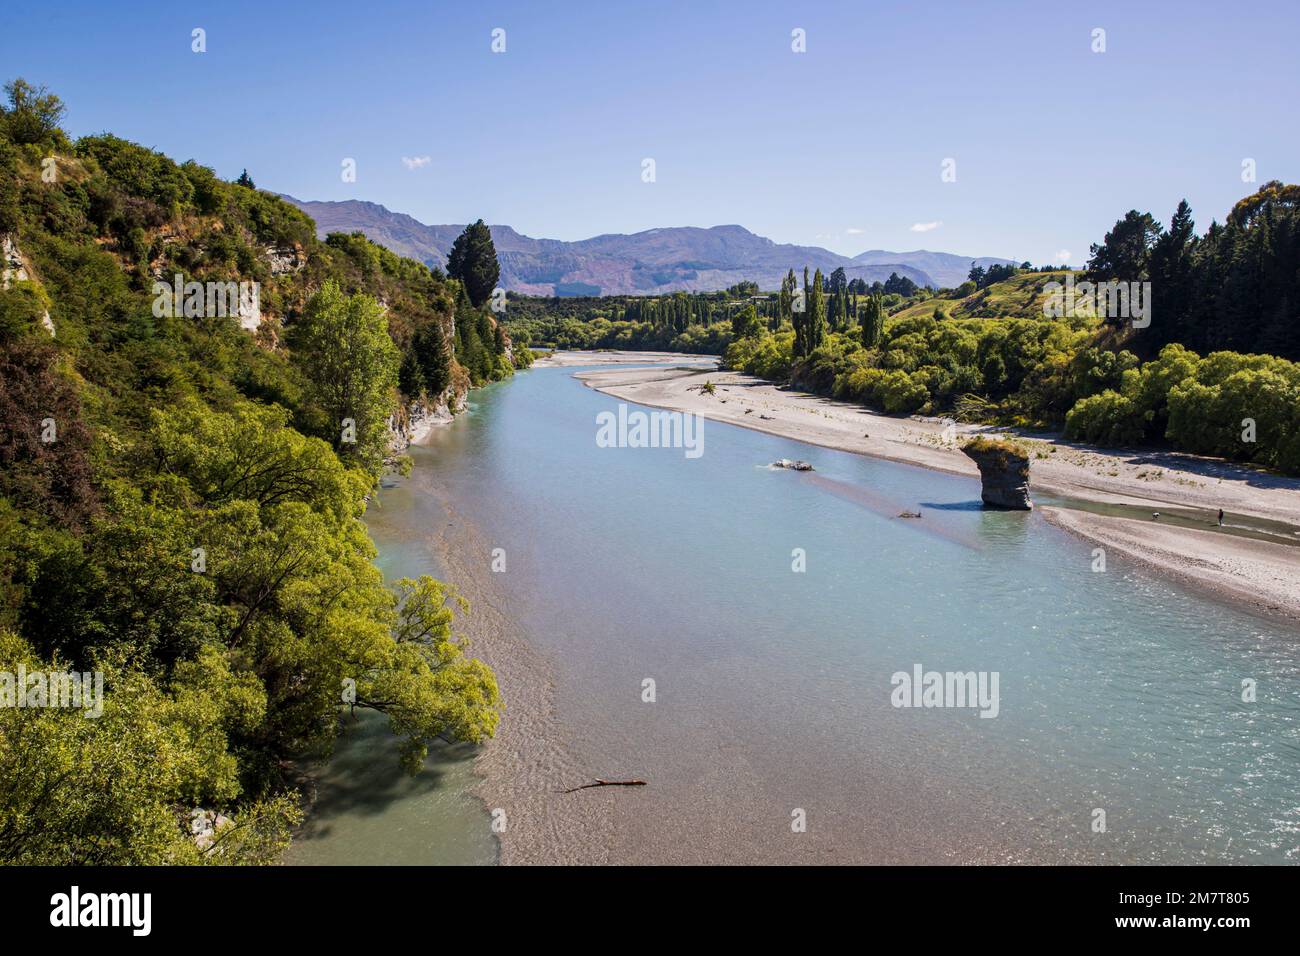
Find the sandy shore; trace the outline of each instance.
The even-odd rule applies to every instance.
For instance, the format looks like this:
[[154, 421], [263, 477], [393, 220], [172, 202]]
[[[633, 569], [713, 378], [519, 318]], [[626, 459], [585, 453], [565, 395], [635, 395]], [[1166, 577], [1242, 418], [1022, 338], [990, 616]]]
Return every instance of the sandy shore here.
[[625, 351], [599, 350], [581, 352], [565, 351], [558, 351], [545, 354], [535, 360], [534, 367], [577, 367], [614, 364], [625, 365], [671, 362], [687, 364], [714, 366], [719, 357], [693, 354], [669, 352], [635, 352]]
[[[1200, 589], [1270, 615], [1300, 621], [1300, 539], [1292, 545], [1220, 532], [1216, 522], [1218, 508], [1227, 512], [1227, 526], [1250, 526], [1254, 519], [1300, 526], [1300, 480], [1272, 475], [1227, 462], [1172, 452], [1103, 450], [1046, 437], [1016, 437], [1031, 451], [1031, 488], [1035, 491], [1102, 505], [1141, 507], [1143, 518], [1099, 514], [1071, 508], [1044, 507], [1041, 513], [1059, 526]], [[935, 419], [885, 416], [855, 405], [794, 391], [743, 374], [691, 368], [626, 369], [575, 372], [586, 385], [621, 399], [653, 407], [698, 414], [708, 418], [830, 448], [914, 464], [977, 478], [977, 467], [958, 450], [965, 437], [983, 429]], [[547, 364], [565, 366], [673, 361], [681, 357], [652, 353], [558, 353]], [[1204, 528], [1162, 524], [1144, 515], [1164, 509], [1203, 513]], [[712, 396], [697, 389], [708, 380], [716, 387]], [[1281, 542], [1289, 529], [1278, 529]]]

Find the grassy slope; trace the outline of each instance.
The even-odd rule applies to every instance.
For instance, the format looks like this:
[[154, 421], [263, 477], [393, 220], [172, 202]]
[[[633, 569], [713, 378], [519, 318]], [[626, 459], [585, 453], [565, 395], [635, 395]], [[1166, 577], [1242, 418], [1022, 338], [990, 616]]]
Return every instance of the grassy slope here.
[[991, 285], [965, 298], [933, 298], [910, 305], [890, 316], [891, 320], [933, 315], [936, 307], [942, 307], [951, 318], [1043, 318], [1044, 286], [1051, 281], [1062, 282], [1068, 273], [1062, 271], [1050, 273], [1024, 273]]

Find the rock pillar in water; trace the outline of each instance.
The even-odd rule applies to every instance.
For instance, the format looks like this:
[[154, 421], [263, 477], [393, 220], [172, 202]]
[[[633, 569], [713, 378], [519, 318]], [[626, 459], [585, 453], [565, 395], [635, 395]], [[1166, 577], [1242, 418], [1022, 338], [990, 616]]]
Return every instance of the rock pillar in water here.
[[1029, 459], [1013, 444], [1007, 441], [977, 437], [962, 447], [963, 452], [975, 462], [979, 469], [982, 483], [981, 497], [985, 506], [1013, 510], [1031, 510], [1033, 506], [1029, 496]]

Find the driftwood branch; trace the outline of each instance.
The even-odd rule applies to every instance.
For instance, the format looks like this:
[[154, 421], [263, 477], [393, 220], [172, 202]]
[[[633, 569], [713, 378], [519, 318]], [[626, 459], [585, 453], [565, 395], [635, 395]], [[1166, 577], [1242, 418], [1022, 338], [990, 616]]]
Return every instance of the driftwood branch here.
[[643, 780], [606, 780], [598, 778], [595, 782], [568, 789], [560, 792], [566, 794], [585, 789], [610, 786], [644, 786], [648, 784]]

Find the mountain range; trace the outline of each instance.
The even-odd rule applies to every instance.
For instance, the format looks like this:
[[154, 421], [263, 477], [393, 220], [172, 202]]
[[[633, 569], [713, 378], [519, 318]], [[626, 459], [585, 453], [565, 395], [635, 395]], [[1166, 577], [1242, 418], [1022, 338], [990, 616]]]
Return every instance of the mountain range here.
[[[993, 257], [971, 257], [921, 250], [910, 252], [868, 251], [850, 258], [819, 247], [776, 243], [737, 225], [656, 228], [632, 234], [606, 234], [572, 242], [528, 237], [505, 225], [491, 225], [491, 231], [501, 268], [501, 285], [509, 291], [533, 295], [569, 295], [659, 294], [677, 291], [717, 291], [744, 281], [753, 281], [766, 290], [776, 289], [788, 269], [819, 268], [826, 274], [841, 266], [849, 279], [862, 278], [867, 282], [884, 281], [894, 272], [922, 286], [955, 287], [965, 280], [972, 263], [985, 267], [1012, 261]], [[304, 201], [285, 195], [285, 199], [314, 218], [320, 238], [331, 232], [362, 231], [369, 239], [405, 256], [445, 270], [447, 255], [463, 224], [428, 225], [375, 203], [363, 201]]]

